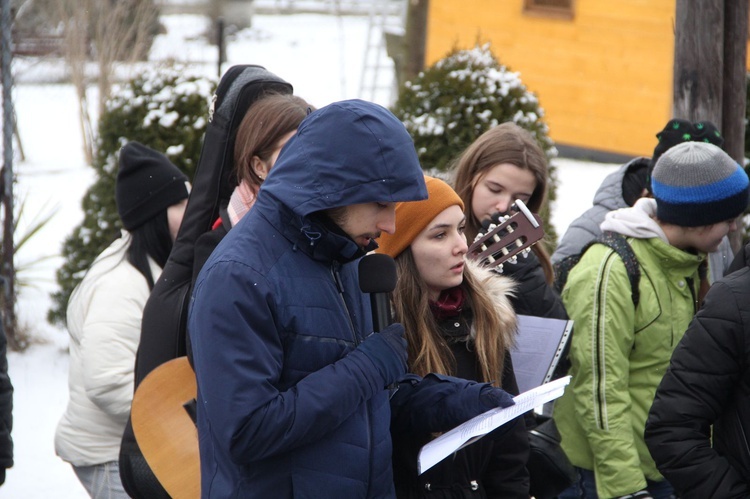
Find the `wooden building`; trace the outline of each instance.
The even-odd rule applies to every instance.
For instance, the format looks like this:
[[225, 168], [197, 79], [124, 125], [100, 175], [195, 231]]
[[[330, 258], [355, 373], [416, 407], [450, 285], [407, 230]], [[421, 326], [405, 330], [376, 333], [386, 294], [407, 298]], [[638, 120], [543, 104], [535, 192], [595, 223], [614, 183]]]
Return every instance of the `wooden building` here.
[[520, 73], [522, 80], [530, 90], [536, 93], [545, 112], [551, 136], [559, 146], [623, 156], [651, 155], [656, 144], [655, 135], [672, 116], [675, 0], [429, 0], [425, 64], [429, 66], [457, 47], [462, 49], [489, 42], [492, 51], [501, 63]]

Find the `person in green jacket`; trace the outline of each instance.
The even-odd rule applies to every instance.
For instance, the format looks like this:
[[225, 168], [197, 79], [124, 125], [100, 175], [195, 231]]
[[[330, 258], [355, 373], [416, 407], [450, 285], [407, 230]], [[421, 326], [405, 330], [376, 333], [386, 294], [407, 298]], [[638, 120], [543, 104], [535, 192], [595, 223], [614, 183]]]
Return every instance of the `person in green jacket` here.
[[601, 226], [603, 230], [619, 233], [626, 237], [636, 257], [640, 277], [638, 285], [641, 300], [634, 305], [626, 265], [614, 250], [601, 244], [590, 246], [570, 273], [562, 293], [563, 301], [575, 326], [570, 352], [572, 382], [555, 406], [554, 418], [562, 438], [562, 447], [579, 472], [580, 480], [558, 498], [669, 498], [673, 495], [672, 487], [659, 473], [644, 441], [644, 427], [656, 389], [667, 368], [673, 350], [683, 335], [698, 307], [700, 283], [699, 268], [709, 252], [714, 251], [729, 231], [736, 229], [735, 219], [749, 206], [748, 177], [740, 166], [717, 146], [708, 143], [687, 142], [669, 149], [658, 161], [652, 173], [652, 198], [642, 198], [632, 207], [610, 212]]

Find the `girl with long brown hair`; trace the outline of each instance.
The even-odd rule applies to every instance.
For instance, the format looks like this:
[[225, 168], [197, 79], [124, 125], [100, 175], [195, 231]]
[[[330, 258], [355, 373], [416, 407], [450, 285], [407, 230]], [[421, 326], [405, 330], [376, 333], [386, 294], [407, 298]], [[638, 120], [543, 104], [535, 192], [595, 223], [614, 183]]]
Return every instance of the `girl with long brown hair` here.
[[[467, 263], [465, 258], [468, 248], [464, 232], [466, 225], [463, 201], [443, 180], [425, 177], [429, 198], [423, 201], [396, 204], [396, 234], [381, 234], [378, 251], [395, 258], [399, 280], [392, 297], [395, 319], [403, 324], [408, 345], [408, 371], [423, 376], [434, 373], [491, 383], [514, 395], [519, 393], [509, 353], [515, 333], [516, 319], [508, 297], [515, 287], [511, 280]], [[416, 471], [418, 450], [431, 438], [430, 434], [393, 434], [394, 456], [394, 478], [398, 499], [430, 497], [442, 498], [479, 497], [529, 498], [528, 474], [525, 467], [529, 450], [524, 421], [520, 417], [480, 441], [458, 451], [455, 456], [420, 475]]]
[[[466, 206], [467, 225], [466, 234], [470, 244], [482, 229], [482, 223], [496, 214], [509, 215], [515, 211], [514, 203], [520, 199], [532, 212], [538, 213], [546, 208], [549, 171], [545, 154], [530, 132], [510, 121], [496, 126], [485, 132], [466, 149], [456, 162], [454, 187]], [[516, 264], [508, 263], [503, 266], [503, 274], [512, 276], [519, 283], [519, 289], [513, 303], [516, 313], [535, 316], [568, 319], [559, 295], [550, 287], [554, 277], [549, 256], [543, 242], [535, 245], [526, 257], [519, 257]]]

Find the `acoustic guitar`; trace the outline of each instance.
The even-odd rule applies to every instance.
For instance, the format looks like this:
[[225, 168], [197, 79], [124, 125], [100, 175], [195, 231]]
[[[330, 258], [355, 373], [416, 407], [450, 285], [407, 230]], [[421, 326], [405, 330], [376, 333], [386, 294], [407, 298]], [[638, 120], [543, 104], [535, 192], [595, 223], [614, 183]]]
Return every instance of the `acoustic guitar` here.
[[146, 376], [135, 391], [131, 409], [131, 420], [136, 440], [148, 464], [159, 481], [173, 499], [196, 499], [200, 497], [200, 472], [197, 428], [195, 422], [195, 401], [197, 394], [195, 374], [187, 358], [183, 356], [171, 360], [160, 365]]
[[[195, 400], [197, 393], [195, 374], [186, 357], [179, 357], [157, 367], [142, 381], [135, 392], [131, 412], [131, 419], [136, 440], [149, 466], [166, 491], [175, 499], [191, 499], [200, 497], [200, 473], [197, 428], [195, 422]], [[541, 220], [519, 200], [515, 204], [517, 212], [508, 217], [495, 216], [486, 226], [469, 248], [467, 258], [480, 261], [484, 265], [494, 269], [525, 251], [544, 236]]]

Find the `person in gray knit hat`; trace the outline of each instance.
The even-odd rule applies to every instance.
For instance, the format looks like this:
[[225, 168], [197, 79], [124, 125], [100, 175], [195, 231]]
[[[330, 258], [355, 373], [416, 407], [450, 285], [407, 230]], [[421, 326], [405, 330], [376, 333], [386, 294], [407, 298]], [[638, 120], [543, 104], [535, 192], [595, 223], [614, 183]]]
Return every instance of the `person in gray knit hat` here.
[[593, 244], [571, 270], [562, 293], [563, 302], [576, 327], [570, 343], [571, 383], [554, 407], [554, 418], [562, 438], [562, 446], [573, 465], [579, 469], [580, 481], [558, 498], [581, 497], [581, 490], [587, 491], [585, 497], [626, 497], [667, 499], [673, 494], [672, 487], [661, 475], [644, 441], [644, 429], [655, 391], [668, 366], [673, 349], [685, 332], [701, 300], [701, 282], [708, 283], [698, 270], [705, 266], [706, 254], [716, 249], [725, 235], [736, 227], [735, 220], [748, 205], [748, 177], [735, 161], [714, 144], [699, 142], [685, 142], [669, 149], [657, 161], [652, 174], [653, 198], [641, 198], [631, 207], [610, 212], [602, 224], [602, 230], [622, 234], [635, 255], [635, 261], [629, 263], [640, 276], [637, 284], [641, 299], [635, 305], [625, 263], [613, 249], [601, 244]]
[[[595, 194], [593, 205], [568, 226], [551, 258], [557, 270], [564, 269], [567, 264], [564, 260], [572, 255], [578, 255], [586, 244], [601, 234], [600, 225], [608, 212], [633, 205], [640, 197], [648, 196], [652, 197], [651, 178], [654, 166], [660, 157], [672, 147], [685, 142], [695, 142], [710, 143], [722, 148], [724, 140], [716, 126], [709, 121], [692, 122], [684, 119], [670, 119], [656, 135], [658, 140], [651, 157], [638, 157], [623, 165], [605, 178]], [[709, 253], [709, 281], [713, 282], [719, 279], [729, 271], [734, 255], [728, 238], [724, 238], [717, 250]]]
[[128, 498], [120, 479], [118, 460], [121, 439], [129, 413], [133, 392], [135, 356], [141, 333], [141, 317], [146, 300], [167, 259], [187, 204], [188, 188], [187, 177], [162, 154], [141, 144], [131, 142], [120, 150], [120, 164], [115, 189], [118, 212], [124, 227], [121, 236], [98, 256], [72, 294], [67, 309], [67, 324], [70, 335], [69, 403], [58, 425], [55, 436], [55, 452], [70, 465], [91, 497]]

